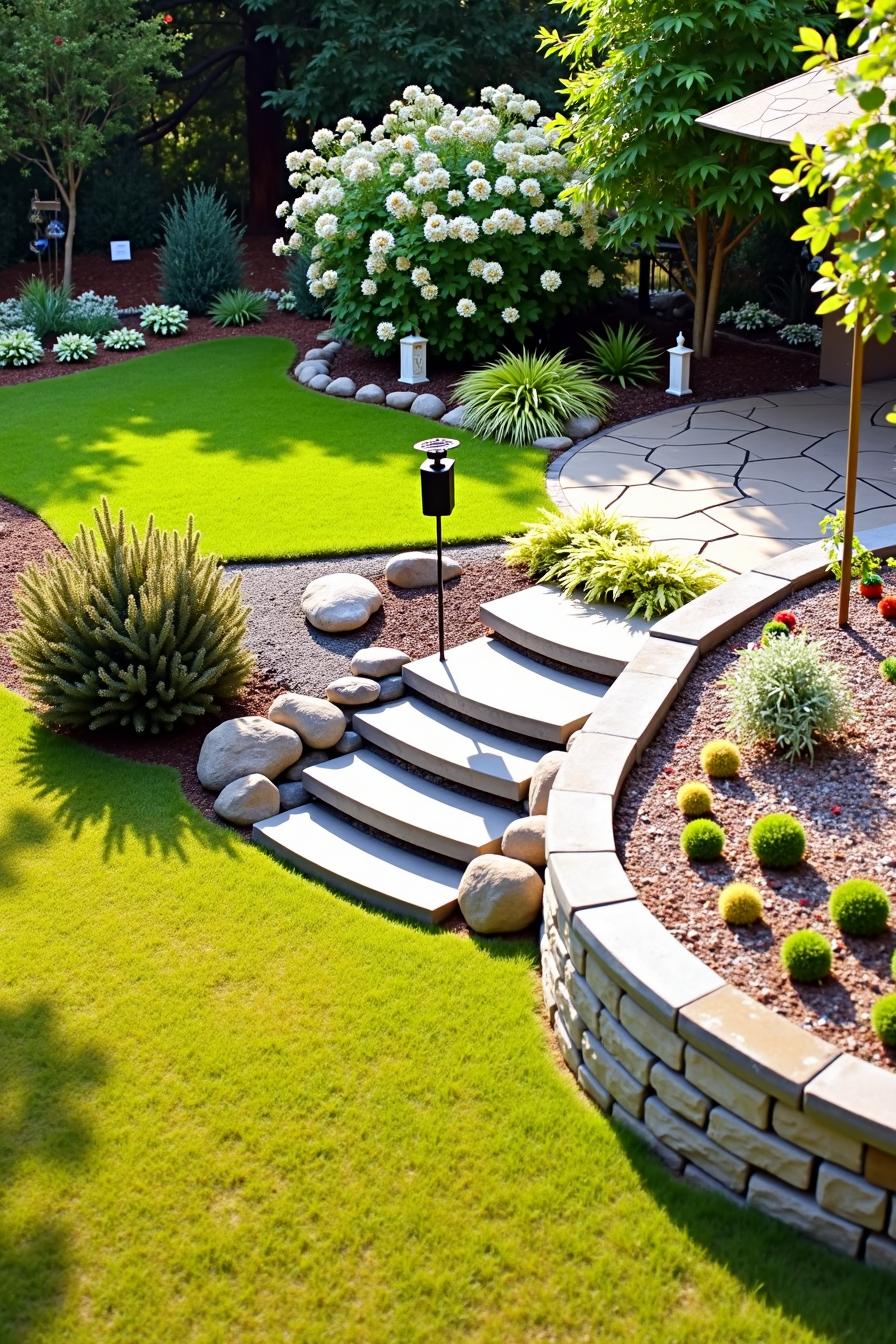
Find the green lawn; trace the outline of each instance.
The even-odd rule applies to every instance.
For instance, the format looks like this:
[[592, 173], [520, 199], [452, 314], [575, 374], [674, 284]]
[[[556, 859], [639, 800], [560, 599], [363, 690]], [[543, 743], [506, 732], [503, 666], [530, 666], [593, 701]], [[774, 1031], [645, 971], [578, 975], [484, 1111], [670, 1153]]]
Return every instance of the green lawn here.
[[[296, 354], [287, 340], [254, 336], [199, 343], [72, 375], [0, 389], [0, 492], [41, 515], [65, 542], [71, 538], [103, 493], [141, 525], [151, 510], [161, 526], [181, 526], [193, 511], [207, 546], [229, 559], [264, 558], [396, 548], [433, 541], [433, 520], [421, 518], [417, 473], [421, 458], [410, 445], [437, 430], [421, 417], [332, 398], [304, 389], [286, 374]], [[545, 502], [543, 452], [480, 441], [461, 431], [450, 432], [462, 442], [457, 454], [457, 508], [445, 528], [449, 541], [497, 537], [516, 528]]]
[[184, 800], [173, 772], [106, 757], [36, 727], [20, 700], [3, 691], [0, 698], [0, 1335], [2, 1343], [368, 1344], [565, 1342], [703, 1344], [888, 1340], [893, 1332], [894, 1283], [812, 1246], [781, 1227], [682, 1186], [589, 1106], [554, 1059], [540, 1015], [532, 948], [518, 943], [482, 943], [418, 929], [354, 906], [280, 868], [231, 834], [206, 823]]

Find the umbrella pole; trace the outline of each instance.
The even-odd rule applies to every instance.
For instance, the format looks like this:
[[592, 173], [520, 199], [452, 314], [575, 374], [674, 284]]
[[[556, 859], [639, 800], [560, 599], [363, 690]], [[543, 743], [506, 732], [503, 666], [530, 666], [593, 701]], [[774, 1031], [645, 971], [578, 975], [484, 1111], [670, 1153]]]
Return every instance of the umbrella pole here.
[[852, 561], [860, 438], [864, 343], [861, 334], [862, 322], [860, 313], [853, 329], [847, 456], [844, 509], [844, 523], [838, 617], [838, 623], [841, 628], [848, 624], [852, 573]]

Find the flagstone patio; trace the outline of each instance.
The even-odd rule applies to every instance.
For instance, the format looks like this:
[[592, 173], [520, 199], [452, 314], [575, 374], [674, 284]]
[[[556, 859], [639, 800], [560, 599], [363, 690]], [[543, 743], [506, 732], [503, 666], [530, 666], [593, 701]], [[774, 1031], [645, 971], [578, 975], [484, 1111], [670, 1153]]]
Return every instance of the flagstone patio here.
[[[571, 513], [595, 503], [638, 521], [647, 535], [675, 553], [699, 553], [722, 568], [738, 573], [797, 544], [818, 540], [822, 516], [843, 506], [849, 389], [841, 386], [822, 386], [802, 391], [680, 406], [612, 428], [576, 446], [552, 463], [547, 486], [555, 504]], [[896, 523], [896, 428], [885, 419], [896, 400], [896, 380], [869, 384], [863, 392], [857, 516], [858, 529]]]

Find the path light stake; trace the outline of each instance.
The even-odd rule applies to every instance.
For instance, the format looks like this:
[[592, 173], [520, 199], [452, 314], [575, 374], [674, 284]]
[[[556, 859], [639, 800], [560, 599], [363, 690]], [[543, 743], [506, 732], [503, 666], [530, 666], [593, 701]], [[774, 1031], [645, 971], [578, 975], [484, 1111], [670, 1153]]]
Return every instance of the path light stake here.
[[667, 394], [678, 396], [691, 395], [692, 391], [689, 384], [690, 361], [693, 350], [685, 346], [683, 332], [679, 332], [675, 346], [668, 350], [670, 367], [669, 384], [666, 390]]
[[848, 430], [847, 457], [845, 476], [844, 524], [838, 611], [838, 625], [842, 628], [848, 625], [852, 574], [852, 561], [855, 526], [856, 495], [861, 426], [861, 405], [863, 382], [863, 363], [864, 347], [862, 335], [862, 316], [861, 311], [857, 316], [853, 332]]
[[417, 385], [428, 381], [426, 364], [427, 356], [427, 339], [419, 335], [408, 335], [400, 339], [400, 371], [398, 381], [411, 385]]
[[443, 437], [434, 437], [414, 443], [415, 449], [426, 454], [428, 459], [420, 466], [422, 505], [423, 516], [436, 518], [437, 577], [439, 656], [441, 661], [445, 661], [444, 612], [444, 583], [442, 563], [442, 542], [441, 523], [442, 517], [450, 515], [454, 507], [454, 460], [447, 456], [448, 451], [459, 446], [459, 440]]

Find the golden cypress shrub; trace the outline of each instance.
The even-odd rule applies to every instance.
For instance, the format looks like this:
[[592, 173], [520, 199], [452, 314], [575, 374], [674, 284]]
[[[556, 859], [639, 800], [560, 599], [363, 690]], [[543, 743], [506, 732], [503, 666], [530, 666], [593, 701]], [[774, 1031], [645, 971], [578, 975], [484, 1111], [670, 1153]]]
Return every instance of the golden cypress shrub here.
[[241, 598], [239, 578], [226, 583], [218, 556], [199, 553], [200, 536], [189, 517], [185, 534], [157, 530], [150, 516], [142, 538], [121, 511], [114, 522], [106, 498], [94, 513], [97, 531], [82, 525], [68, 553], [44, 557], [42, 564], [27, 566], [14, 593], [22, 620], [8, 644], [29, 688], [54, 724], [95, 728], [123, 725], [139, 733], [169, 731], [177, 724], [189, 724], [240, 690], [255, 662], [243, 643], [249, 613]]

